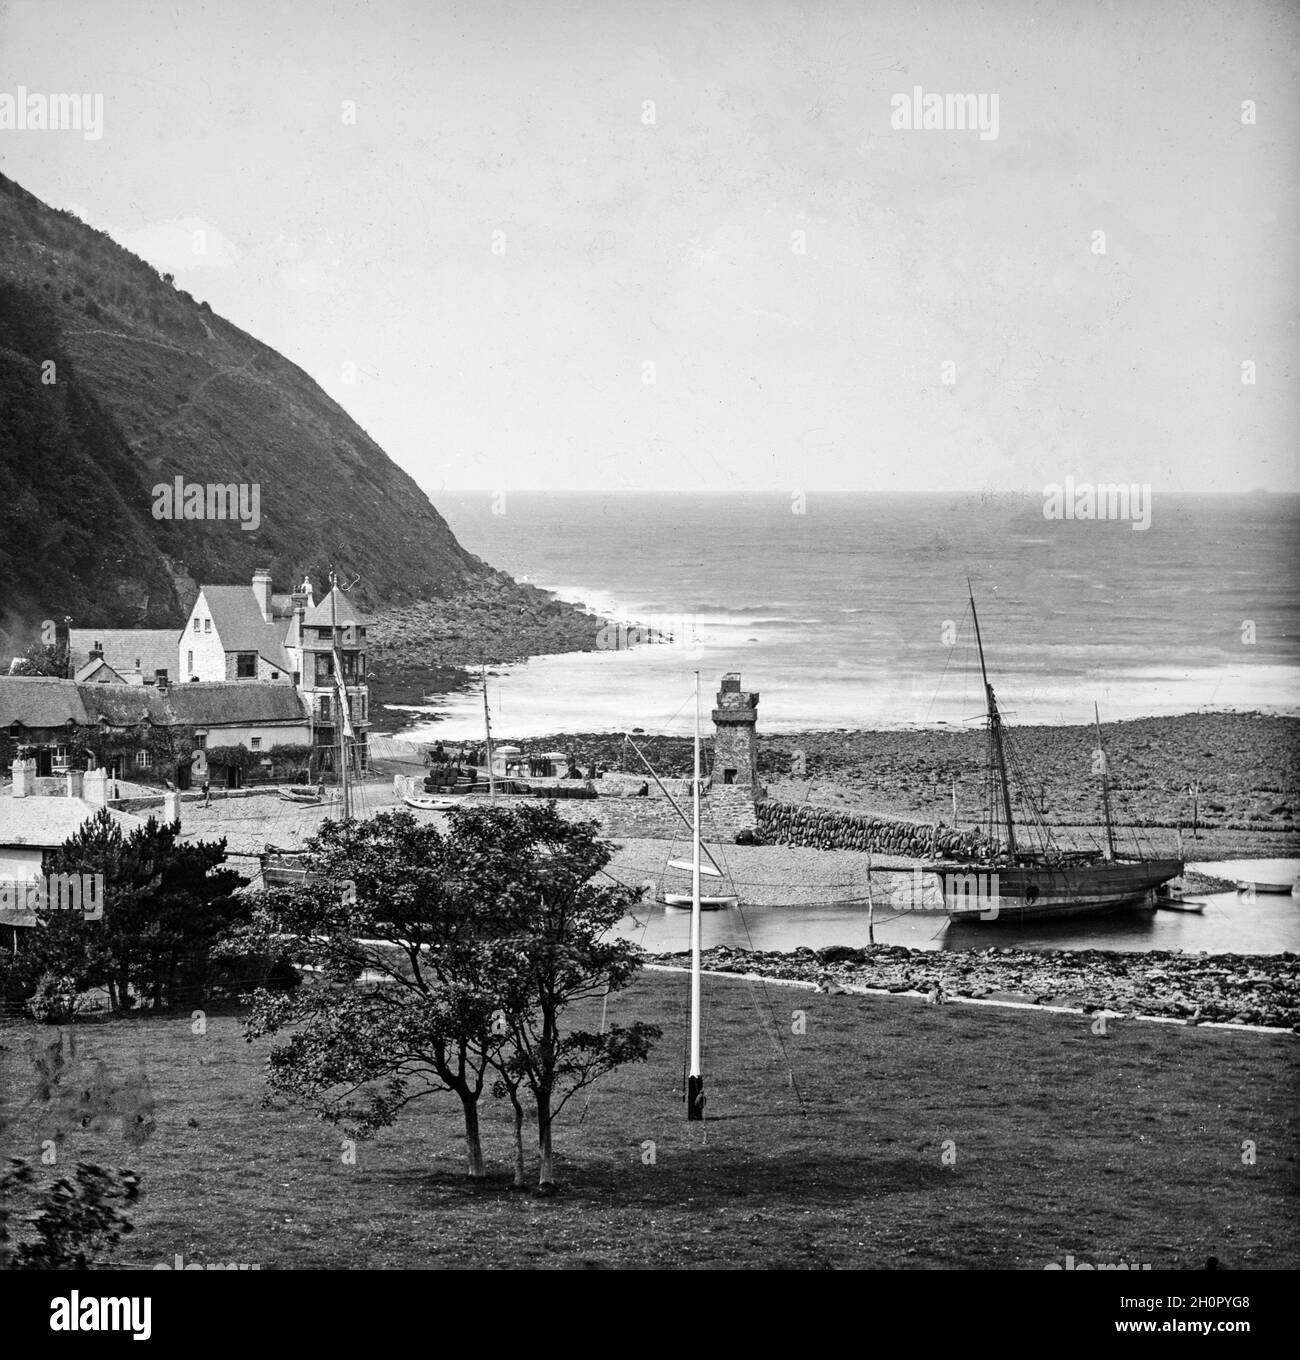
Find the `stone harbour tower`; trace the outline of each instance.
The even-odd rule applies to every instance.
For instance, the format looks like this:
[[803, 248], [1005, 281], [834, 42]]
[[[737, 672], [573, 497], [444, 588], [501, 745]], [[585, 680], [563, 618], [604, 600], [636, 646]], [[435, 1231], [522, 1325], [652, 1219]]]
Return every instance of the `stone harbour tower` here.
[[756, 726], [759, 693], [741, 690], [741, 676], [737, 673], [728, 673], [722, 677], [717, 703], [711, 714], [715, 727], [713, 786], [715, 791], [722, 787], [731, 786], [745, 793], [755, 802], [761, 801], [765, 793], [759, 782], [757, 765]]

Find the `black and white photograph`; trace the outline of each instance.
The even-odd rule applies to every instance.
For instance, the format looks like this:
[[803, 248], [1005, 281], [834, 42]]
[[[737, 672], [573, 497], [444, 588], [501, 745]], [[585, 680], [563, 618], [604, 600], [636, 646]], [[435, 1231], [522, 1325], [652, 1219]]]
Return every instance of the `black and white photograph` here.
[[[0, 0], [0, 1266], [34, 1340], [81, 1331], [172, 1345], [245, 1337], [256, 1299], [274, 1310], [257, 1335], [287, 1341], [350, 1287], [386, 1317], [419, 1271], [889, 1272], [910, 1345], [971, 1344], [970, 1310], [1008, 1317], [1005, 1337], [1265, 1334], [1267, 1290], [1300, 1265], [1300, 444], [1300, 8], [1273, 0]], [[719, 1327], [701, 1291], [667, 1325]]]

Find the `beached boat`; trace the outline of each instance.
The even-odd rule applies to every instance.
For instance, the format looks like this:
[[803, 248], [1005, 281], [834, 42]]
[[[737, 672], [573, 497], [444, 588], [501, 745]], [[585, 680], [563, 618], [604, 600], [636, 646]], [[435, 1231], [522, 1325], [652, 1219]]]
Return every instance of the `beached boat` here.
[[1031, 849], [1022, 844], [1012, 812], [1009, 763], [1021, 768], [1010, 745], [987, 673], [973, 591], [970, 602], [986, 700], [990, 782], [987, 835], [992, 850], [988, 857], [964, 862], [942, 861], [922, 866], [939, 878], [946, 910], [952, 922], [1010, 924], [1098, 915], [1125, 909], [1156, 907], [1159, 888], [1184, 872], [1181, 858], [1125, 857], [1116, 853], [1111, 822], [1105, 755], [1101, 749], [1099, 716], [1097, 720], [1099, 762], [1107, 846], [1099, 851], [1069, 851], [1055, 848], [1032, 789], [1022, 777], [1019, 781], [1022, 806], [1028, 810], [1037, 845]]
[[433, 797], [408, 794], [403, 794], [403, 801], [409, 807], [425, 811], [442, 812], [448, 812], [464, 805], [462, 797], [450, 796]]
[[317, 788], [289, 787], [281, 787], [278, 794], [282, 800], [303, 804], [321, 805], [324, 801]]
[[268, 844], [259, 858], [263, 884], [267, 888], [290, 888], [302, 886], [308, 879], [308, 872], [305, 866], [305, 853], [300, 850], [288, 850]]
[[1295, 886], [1293, 882], [1283, 882], [1260, 880], [1249, 880], [1243, 879], [1237, 881], [1237, 891], [1242, 892], [1249, 892], [1282, 895], [1292, 895]]

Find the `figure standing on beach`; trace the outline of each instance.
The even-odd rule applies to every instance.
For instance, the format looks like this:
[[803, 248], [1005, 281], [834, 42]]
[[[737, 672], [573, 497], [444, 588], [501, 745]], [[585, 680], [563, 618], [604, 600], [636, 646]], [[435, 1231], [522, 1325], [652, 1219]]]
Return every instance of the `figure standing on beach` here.
[[205, 776], [202, 785], [202, 806], [207, 807], [211, 807], [210, 788], [209, 778]]

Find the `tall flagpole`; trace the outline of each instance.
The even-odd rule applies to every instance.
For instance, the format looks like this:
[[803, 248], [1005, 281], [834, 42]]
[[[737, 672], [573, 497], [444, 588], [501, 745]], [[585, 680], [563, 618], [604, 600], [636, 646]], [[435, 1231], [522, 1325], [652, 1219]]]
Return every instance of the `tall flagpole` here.
[[701, 1066], [701, 903], [700, 899], [701, 855], [700, 832], [700, 712], [699, 671], [695, 675], [695, 720], [692, 806], [693, 812], [691, 949], [692, 962], [691, 977], [690, 1060], [687, 1088], [688, 1121], [703, 1120], [704, 1099]]

